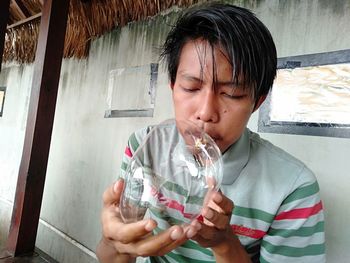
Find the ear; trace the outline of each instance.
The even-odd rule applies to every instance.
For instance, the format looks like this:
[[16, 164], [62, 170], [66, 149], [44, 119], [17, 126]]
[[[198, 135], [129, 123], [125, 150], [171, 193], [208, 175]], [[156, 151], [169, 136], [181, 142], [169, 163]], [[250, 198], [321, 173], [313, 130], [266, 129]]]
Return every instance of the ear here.
[[253, 110], [254, 113], [261, 105], [265, 100], [267, 96], [268, 95], [262, 95], [257, 102]]

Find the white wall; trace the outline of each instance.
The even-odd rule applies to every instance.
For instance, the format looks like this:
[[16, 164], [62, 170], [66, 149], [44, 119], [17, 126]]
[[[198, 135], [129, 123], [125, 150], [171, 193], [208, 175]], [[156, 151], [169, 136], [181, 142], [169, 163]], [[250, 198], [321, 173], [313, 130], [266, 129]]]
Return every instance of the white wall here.
[[[347, 207], [350, 200], [350, 172], [350, 164], [349, 160], [350, 152], [350, 139], [346, 139], [310, 136], [263, 134], [261, 135], [303, 161], [315, 172], [319, 182], [325, 210], [326, 246], [327, 262], [349, 262], [350, 252], [348, 248], [350, 244], [350, 229], [346, 226], [350, 218], [350, 211]], [[350, 2], [345, 0], [325, 1], [265, 1], [256, 8], [256, 12], [270, 29], [275, 40], [279, 57], [324, 52], [346, 49], [350, 49], [350, 25], [349, 21], [350, 13]], [[256, 120], [249, 125], [255, 129], [257, 124]]]
[[[121, 157], [129, 134], [136, 129], [150, 123], [156, 123], [172, 116], [171, 94], [167, 84], [167, 77], [163, 69], [159, 75], [154, 118], [122, 118], [104, 119], [104, 111], [108, 108], [106, 103], [109, 71], [116, 68], [142, 65], [157, 61], [157, 51], [168, 29], [167, 24], [171, 23], [177, 12], [175, 11], [145, 22], [134, 23], [94, 41], [88, 59], [79, 61], [72, 59], [63, 62], [56, 112], [37, 242], [37, 246], [61, 262], [95, 262], [93, 251], [100, 236], [99, 214], [101, 207], [101, 195], [106, 186], [113, 182], [119, 169]], [[348, 20], [350, 13], [349, 1], [344, 0], [330, 1], [322, 0], [286, 1], [271, 0], [267, 1], [237, 1], [254, 10], [270, 29], [277, 45], [279, 56], [286, 56], [330, 51], [350, 48], [350, 24]], [[350, 154], [350, 139], [289, 135], [263, 134], [261, 135], [290, 152], [305, 162], [317, 174], [326, 211], [326, 221], [328, 262], [346, 262], [350, 254], [347, 249], [350, 244], [350, 239], [347, 226], [350, 216], [346, 205], [350, 198], [347, 193], [350, 189], [348, 174], [350, 163], [347, 159]], [[21, 155], [33, 66], [13, 66], [7, 65], [0, 74], [0, 85], [8, 85], [4, 114], [0, 121], [0, 244], [5, 240], [11, 214], [11, 206], [14, 199], [17, 176]], [[254, 114], [249, 124], [250, 129], [257, 130], [257, 114]], [[122, 83], [129, 90], [128, 83]]]
[[3, 68], [0, 75], [0, 86], [5, 86], [12, 87], [7, 89], [6, 93], [4, 110], [3, 115], [0, 119], [0, 247], [5, 241], [7, 236], [12, 210], [12, 205], [14, 197], [19, 166], [22, 154], [22, 150], [26, 123], [26, 116], [28, 105], [30, 92], [28, 88], [28, 82], [31, 82], [33, 67], [31, 66], [22, 66], [20, 67]]

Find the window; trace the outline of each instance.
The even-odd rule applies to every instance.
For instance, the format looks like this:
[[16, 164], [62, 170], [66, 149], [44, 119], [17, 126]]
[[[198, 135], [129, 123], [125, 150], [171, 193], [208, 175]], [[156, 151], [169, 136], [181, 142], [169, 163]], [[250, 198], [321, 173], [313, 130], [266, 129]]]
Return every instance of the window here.
[[105, 118], [118, 117], [152, 117], [154, 109], [158, 71], [158, 64], [152, 63], [147, 65], [127, 68], [123, 68], [112, 70], [110, 71], [108, 93], [107, 101], [108, 107], [105, 113]]
[[342, 50], [331, 52], [314, 54], [282, 58], [278, 59], [278, 72], [272, 89], [266, 101], [261, 107], [259, 115], [259, 132], [282, 133], [338, 137], [350, 137], [350, 50]]

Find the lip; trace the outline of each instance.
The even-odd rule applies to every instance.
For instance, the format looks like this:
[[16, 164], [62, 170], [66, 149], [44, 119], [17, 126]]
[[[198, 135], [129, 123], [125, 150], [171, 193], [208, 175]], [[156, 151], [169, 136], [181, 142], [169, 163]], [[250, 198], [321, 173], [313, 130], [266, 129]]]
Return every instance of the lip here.
[[209, 132], [205, 132], [216, 142], [222, 139], [221, 138], [219, 135], [210, 133]]
[[212, 129], [209, 127], [204, 127], [203, 130], [206, 134], [210, 136], [215, 142], [221, 140], [221, 136]]
[[214, 130], [212, 125], [211, 124], [200, 121], [192, 121], [192, 122], [208, 135], [216, 142], [222, 140], [222, 137]]

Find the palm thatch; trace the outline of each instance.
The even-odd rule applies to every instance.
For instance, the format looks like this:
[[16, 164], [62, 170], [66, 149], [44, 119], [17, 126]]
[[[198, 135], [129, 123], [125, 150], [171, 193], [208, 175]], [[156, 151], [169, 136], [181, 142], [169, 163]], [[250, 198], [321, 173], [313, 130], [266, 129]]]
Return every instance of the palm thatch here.
[[[65, 41], [64, 57], [68, 57], [83, 58], [87, 57], [91, 40], [96, 38], [118, 26], [123, 26], [132, 21], [139, 21], [155, 15], [162, 11], [167, 9], [174, 5], [181, 7], [186, 7], [195, 4], [201, 0], [84, 0], [71, 0]], [[5, 44], [3, 60], [5, 62], [16, 61], [20, 63], [30, 63], [34, 61], [40, 22], [40, 14], [42, 7], [43, 0], [21, 0], [31, 16], [36, 15], [36, 18], [17, 26], [8, 26], [5, 38]], [[23, 19], [23, 14], [16, 8], [10, 5], [10, 21], [14, 23]]]

